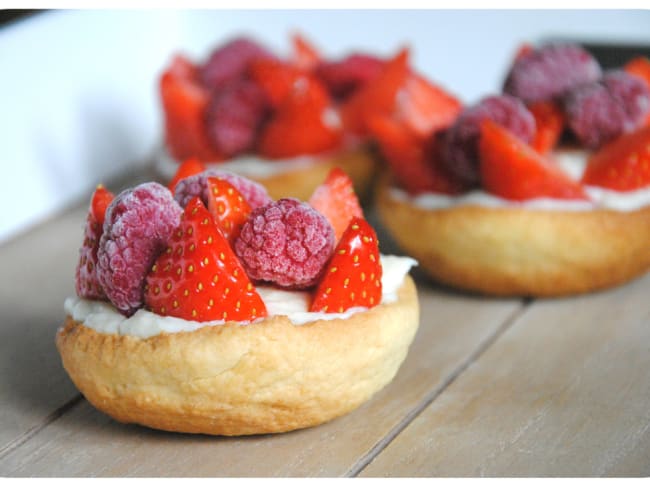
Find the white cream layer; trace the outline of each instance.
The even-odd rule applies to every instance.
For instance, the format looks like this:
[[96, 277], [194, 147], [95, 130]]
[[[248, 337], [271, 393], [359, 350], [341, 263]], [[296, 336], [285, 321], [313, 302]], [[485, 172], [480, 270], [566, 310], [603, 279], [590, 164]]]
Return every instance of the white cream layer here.
[[[193, 331], [205, 326], [220, 325], [225, 321], [197, 322], [171, 317], [163, 317], [143, 309], [139, 310], [132, 316], [128, 318], [122, 315], [109, 302], [87, 300], [75, 296], [67, 298], [64, 305], [65, 312], [75, 320], [101, 333], [137, 336], [143, 338], [151, 337], [163, 333], [172, 333]], [[343, 313], [320, 313], [308, 312], [309, 292], [289, 291], [271, 287], [259, 286], [257, 289], [265, 304], [269, 316], [286, 315], [293, 324], [298, 325], [317, 320], [330, 320], [340, 318], [347, 318], [356, 313], [366, 310], [362, 307], [351, 309]], [[382, 303], [394, 302], [397, 298], [397, 292], [410, 268], [418, 264], [413, 258], [399, 256], [381, 255], [382, 271]]]
[[[419, 207], [432, 210], [464, 205], [473, 205], [496, 208], [519, 208], [545, 210], [570, 211], [590, 211], [598, 209], [606, 209], [624, 212], [630, 212], [650, 205], [650, 187], [628, 192], [621, 192], [587, 185], [585, 189], [591, 201], [567, 200], [548, 198], [532, 199], [520, 202], [504, 199], [481, 190], [475, 190], [456, 196], [434, 193], [423, 193], [413, 198], [400, 189], [392, 188], [391, 195], [397, 200], [409, 202]], [[555, 152], [553, 157], [557, 163], [572, 179], [579, 180], [582, 176], [586, 167], [588, 153], [581, 149], [567, 149]]]

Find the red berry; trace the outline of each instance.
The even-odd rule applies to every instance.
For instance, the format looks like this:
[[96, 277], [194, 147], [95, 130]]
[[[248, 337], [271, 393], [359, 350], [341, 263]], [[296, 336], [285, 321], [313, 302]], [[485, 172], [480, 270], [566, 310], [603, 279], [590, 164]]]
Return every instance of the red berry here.
[[295, 33], [291, 36], [291, 40], [293, 49], [292, 64], [302, 70], [311, 70], [320, 62], [321, 56], [318, 50], [304, 37], [300, 33]]
[[271, 282], [283, 287], [298, 289], [311, 287], [315, 284], [335, 245], [334, 231], [324, 216], [305, 203], [293, 198], [286, 198], [254, 210], [242, 228], [239, 236], [235, 242], [235, 251], [251, 279]]
[[629, 191], [650, 186], [650, 125], [631, 133], [621, 136], [601, 148], [590, 157], [582, 181], [586, 185], [600, 186], [620, 191]]
[[330, 171], [325, 181], [315, 189], [309, 200], [309, 204], [318, 211], [325, 216], [334, 229], [335, 239], [338, 241], [353, 217], [363, 217], [363, 212], [356, 194], [353, 187], [353, 183], [349, 176], [341, 169], [337, 167]]
[[382, 295], [382, 270], [376, 234], [370, 225], [363, 218], [355, 217], [351, 221], [335, 249], [331, 259], [327, 265], [325, 273], [314, 293], [310, 311], [315, 312], [340, 313], [354, 307], [365, 307], [370, 308], [380, 304]]
[[107, 209], [103, 232], [99, 245], [97, 275], [106, 295], [116, 308], [127, 316], [132, 314], [142, 306], [144, 281], [146, 274], [159, 253], [164, 249], [173, 230], [177, 227], [182, 211], [167, 188], [157, 183], [149, 182], [125, 191], [116, 196]]
[[268, 101], [272, 107], [276, 108], [282, 104], [294, 89], [299, 80], [305, 79], [309, 76], [306, 72], [288, 63], [275, 59], [262, 59], [251, 62], [248, 70], [252, 79], [260, 88], [265, 95]]
[[564, 113], [559, 105], [552, 101], [542, 101], [529, 104], [528, 108], [535, 120], [535, 134], [531, 143], [532, 147], [542, 154], [546, 154], [554, 148], [562, 135], [566, 122]]
[[167, 186], [170, 191], [175, 192], [175, 188], [179, 181], [195, 174], [201, 173], [205, 170], [205, 166], [202, 162], [195, 158], [191, 158], [182, 162], [179, 166], [174, 176]]
[[92, 196], [89, 210], [84, 231], [84, 238], [82, 246], [79, 251], [79, 259], [75, 274], [75, 286], [77, 295], [83, 298], [104, 300], [106, 296], [96, 274], [97, 264], [97, 255], [101, 236], [103, 232], [103, 225], [105, 218], [106, 209], [115, 196], [101, 185], [98, 185]]
[[378, 77], [384, 66], [384, 61], [374, 56], [360, 53], [354, 53], [338, 61], [323, 61], [315, 69], [316, 76], [323, 80], [329, 91], [335, 97], [341, 99], [346, 99], [359, 89]]
[[148, 308], [159, 315], [172, 316], [200, 322], [218, 320], [250, 321], [267, 315], [266, 308], [261, 298], [249, 280], [235, 255], [210, 214], [198, 198], [194, 198], [187, 206], [166, 248], [156, 260], [146, 278], [145, 295], [145, 303]]
[[208, 208], [226, 239], [232, 244], [239, 235], [241, 228], [248, 218], [251, 208], [242, 195], [234, 186], [225, 179], [213, 177], [209, 177], [207, 181], [209, 189]]
[[490, 120], [485, 120], [481, 126], [481, 136], [479, 144], [480, 165], [483, 187], [489, 192], [500, 197], [512, 200], [524, 200], [543, 197], [563, 199], [586, 199], [585, 193], [581, 185], [570, 178], [536, 151], [506, 129], [498, 124]]

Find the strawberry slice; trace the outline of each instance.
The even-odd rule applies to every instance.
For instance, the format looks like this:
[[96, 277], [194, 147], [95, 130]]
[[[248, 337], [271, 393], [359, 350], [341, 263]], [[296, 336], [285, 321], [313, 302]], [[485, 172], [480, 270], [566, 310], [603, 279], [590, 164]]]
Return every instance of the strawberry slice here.
[[581, 185], [568, 177], [562, 170], [555, 166], [531, 147], [504, 128], [487, 118], [481, 126], [481, 135], [479, 143], [480, 170], [483, 185], [486, 191], [507, 199], [520, 201], [534, 198], [545, 197], [563, 199], [587, 199], [586, 195]]
[[225, 159], [212, 145], [208, 137], [204, 120], [207, 105], [209, 101], [209, 92], [197, 81], [197, 69], [192, 63], [182, 56], [178, 54], [172, 61], [167, 70], [162, 74], [159, 85], [164, 115], [166, 145], [172, 156], [178, 160], [183, 160], [191, 157], [195, 157], [203, 161], [219, 161]]
[[600, 149], [589, 158], [582, 182], [588, 185], [599, 186], [619, 191], [630, 191], [649, 186], [650, 182], [650, 126], [646, 126], [636, 131], [620, 136]]
[[179, 166], [174, 176], [168, 185], [169, 190], [173, 193], [178, 182], [183, 179], [188, 177], [202, 172], [205, 170], [205, 166], [202, 162], [195, 158], [189, 158], [182, 162]]
[[349, 176], [341, 169], [337, 167], [331, 170], [323, 183], [316, 188], [310, 198], [308, 203], [315, 209], [325, 216], [334, 229], [336, 241], [339, 240], [353, 217], [363, 217], [363, 212], [356, 194], [353, 187], [353, 183]]
[[[650, 90], [650, 60], [646, 57], [640, 56], [642, 57], [637, 57], [631, 60], [625, 65], [623, 69], [627, 72], [631, 74], [635, 75], [642, 79]], [[650, 125], [650, 112], [649, 112], [643, 125]]]
[[275, 59], [260, 59], [251, 62], [248, 69], [251, 78], [262, 90], [265, 94], [271, 106], [276, 108], [282, 104], [288, 97], [294, 89], [299, 80], [308, 75], [302, 70], [285, 62]]
[[[422, 141], [402, 125], [388, 117], [377, 116], [368, 120], [370, 132], [378, 142], [381, 152], [389, 166], [398, 184], [409, 193], [413, 195], [426, 192], [442, 193], [451, 195], [461, 193], [465, 190], [465, 186], [448, 174], [443, 167], [442, 160], [436, 147], [428, 148], [426, 141]], [[435, 139], [431, 144], [435, 146]]]
[[291, 40], [293, 49], [293, 65], [299, 69], [307, 71], [311, 70], [320, 62], [321, 56], [318, 50], [304, 37], [300, 33], [295, 33], [291, 36]]
[[542, 154], [546, 154], [555, 147], [564, 129], [566, 121], [562, 110], [554, 101], [540, 101], [529, 104], [527, 107], [534, 117], [536, 125], [536, 132], [531, 143], [532, 147]]
[[247, 276], [233, 251], [212, 217], [199, 198], [195, 197], [186, 207], [179, 226], [170, 241], [167, 250], [158, 257], [146, 278], [145, 287], [145, 303], [148, 308], [159, 315], [176, 317], [200, 322], [216, 320], [250, 321], [267, 315], [264, 303]]
[[314, 79], [305, 77], [300, 80], [269, 121], [262, 129], [259, 142], [259, 151], [261, 155], [271, 158], [280, 158], [319, 153], [332, 149], [340, 145], [342, 137], [342, 132], [337, 115], [333, 108], [328, 94], [320, 82]]
[[211, 213], [226, 239], [232, 244], [239, 234], [243, 225], [252, 211], [251, 207], [238, 190], [230, 183], [224, 179], [216, 177], [209, 177], [207, 181], [209, 189], [208, 196], [208, 210]]
[[103, 225], [105, 218], [106, 209], [115, 196], [102, 185], [98, 185], [95, 190], [91, 198], [91, 201], [84, 231], [84, 238], [82, 246], [79, 251], [79, 259], [75, 274], [75, 287], [78, 296], [83, 298], [105, 300], [106, 296], [96, 274], [98, 248], [100, 239], [103, 232]]
[[380, 303], [382, 294], [382, 271], [376, 234], [372, 228], [363, 218], [354, 217], [343, 234], [326, 268], [325, 274], [318, 285], [309, 311], [317, 312], [341, 313], [353, 307], [366, 307], [370, 308]]

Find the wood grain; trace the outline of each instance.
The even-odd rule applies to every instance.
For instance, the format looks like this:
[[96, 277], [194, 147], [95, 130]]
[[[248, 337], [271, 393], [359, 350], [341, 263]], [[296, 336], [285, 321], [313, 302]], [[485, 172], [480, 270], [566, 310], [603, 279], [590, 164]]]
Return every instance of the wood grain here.
[[610, 291], [568, 299], [537, 301], [473, 364], [362, 472], [362, 476], [608, 476], [612, 475], [641, 476], [650, 474], [650, 309], [650, 275], [640, 280]]
[[0, 459], [0, 474], [9, 476], [339, 476], [354, 472], [356, 464], [396, 429], [400, 430], [402, 421], [434, 391], [447, 383], [474, 352], [488, 342], [506, 320], [522, 306], [519, 300], [482, 300], [422, 286], [419, 293], [422, 306], [422, 323], [408, 357], [393, 382], [362, 407], [348, 415], [321, 426], [281, 435], [228, 438], [169, 434], [139, 427], [118, 424], [96, 411], [84, 401]]

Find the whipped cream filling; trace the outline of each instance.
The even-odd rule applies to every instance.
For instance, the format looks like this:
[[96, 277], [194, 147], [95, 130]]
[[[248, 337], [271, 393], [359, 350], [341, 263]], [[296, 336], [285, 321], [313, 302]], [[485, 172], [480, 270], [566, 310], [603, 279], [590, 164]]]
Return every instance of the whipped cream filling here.
[[[390, 189], [391, 196], [397, 200], [407, 202], [419, 207], [431, 210], [449, 208], [454, 206], [471, 205], [498, 208], [518, 208], [544, 210], [571, 211], [590, 211], [598, 209], [605, 209], [623, 212], [635, 211], [646, 206], [650, 205], [650, 187], [628, 192], [620, 192], [595, 186], [586, 186], [585, 190], [590, 200], [566, 200], [550, 198], [539, 198], [522, 201], [515, 201], [502, 198], [481, 190], [473, 190], [456, 196], [434, 193], [425, 193], [412, 197], [402, 190], [395, 188]], [[589, 153], [583, 149], [563, 149], [555, 152], [552, 156], [560, 168], [574, 180], [580, 180], [585, 170]]]
[[[206, 326], [221, 325], [225, 321], [195, 322], [174, 317], [162, 316], [143, 309], [138, 310], [133, 316], [127, 318], [115, 309], [109, 302], [89, 300], [74, 296], [66, 299], [64, 306], [65, 312], [75, 320], [100, 333], [126, 335], [147, 338], [163, 333], [190, 332]], [[345, 319], [367, 309], [363, 307], [356, 307], [341, 313], [331, 313], [309, 312], [310, 293], [301, 291], [289, 291], [267, 286], [260, 286], [256, 288], [267, 308], [268, 316], [284, 315], [296, 326], [317, 320]], [[397, 293], [410, 269], [418, 263], [409, 257], [381, 255], [382, 273], [382, 304], [397, 301]]]

